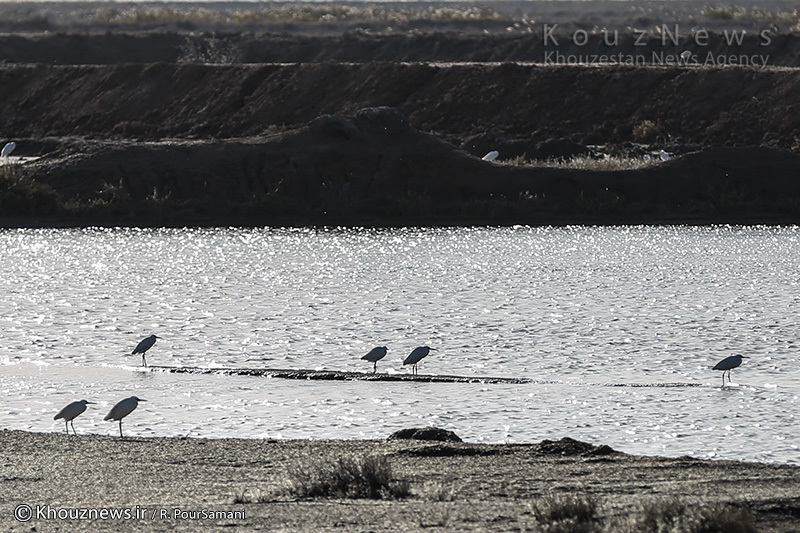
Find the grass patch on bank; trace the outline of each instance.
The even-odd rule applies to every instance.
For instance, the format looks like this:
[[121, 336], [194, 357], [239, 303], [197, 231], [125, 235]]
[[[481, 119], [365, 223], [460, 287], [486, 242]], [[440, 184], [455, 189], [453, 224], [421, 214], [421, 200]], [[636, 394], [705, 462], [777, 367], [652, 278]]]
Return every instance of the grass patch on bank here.
[[564, 494], [562, 495], [549, 495], [531, 503], [530, 510], [537, 523], [545, 527], [544, 531], [551, 533], [598, 533], [603, 531], [599, 514], [599, 501], [592, 496], [576, 494]]
[[521, 157], [500, 161], [499, 163], [512, 166], [526, 166], [578, 170], [607, 171], [634, 170], [650, 167], [662, 161], [654, 156], [650, 158], [607, 156], [599, 158], [587, 156], [578, 156], [567, 159], [539, 160], [532, 161]]
[[47, 215], [56, 212], [59, 208], [59, 203], [52, 188], [39, 183], [32, 178], [30, 172], [18, 164], [8, 164], [0, 166], [0, 214], [6, 216]]
[[757, 531], [754, 519], [749, 509], [743, 505], [735, 505], [723, 503], [701, 503], [685, 502], [676, 497], [669, 499], [665, 499], [642, 505], [637, 512], [632, 515], [629, 522], [623, 530], [627, 533], [648, 533], [652, 532], [675, 533], [753, 533]]
[[330, 463], [317, 462], [297, 465], [288, 471], [286, 493], [299, 498], [315, 498], [319, 497], [365, 499], [396, 499], [408, 497], [410, 492], [408, 483], [394, 479], [390, 461], [383, 455], [370, 455], [361, 458], [349, 457], [342, 457]]

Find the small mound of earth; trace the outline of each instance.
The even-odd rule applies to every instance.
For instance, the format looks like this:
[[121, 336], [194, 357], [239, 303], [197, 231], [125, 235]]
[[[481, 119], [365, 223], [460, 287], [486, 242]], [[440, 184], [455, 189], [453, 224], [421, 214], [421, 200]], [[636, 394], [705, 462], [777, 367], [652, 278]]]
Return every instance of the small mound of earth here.
[[616, 453], [610, 446], [604, 445], [597, 446], [567, 437], [565, 437], [557, 441], [544, 440], [538, 445], [539, 451], [544, 454], [551, 455], [574, 456], [601, 456]]
[[394, 432], [386, 440], [422, 440], [446, 442], [463, 442], [461, 438], [451, 431], [433, 427], [427, 427], [423, 428], [412, 428], [404, 429]]

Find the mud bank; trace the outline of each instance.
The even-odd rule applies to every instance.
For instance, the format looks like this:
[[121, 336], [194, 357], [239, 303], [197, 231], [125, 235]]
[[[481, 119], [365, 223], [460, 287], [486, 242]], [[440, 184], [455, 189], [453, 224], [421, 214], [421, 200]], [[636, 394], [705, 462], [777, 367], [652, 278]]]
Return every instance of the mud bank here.
[[[796, 466], [625, 455], [608, 448], [559, 437], [532, 444], [500, 445], [400, 440], [376, 441], [350, 440], [313, 441], [175, 438], [124, 438], [94, 435], [37, 434], [18, 431], [1, 431], [0, 442], [7, 458], [0, 467], [5, 489], [0, 497], [0, 522], [5, 531], [57, 530], [82, 531], [213, 531], [293, 530], [316, 531], [337, 529], [383, 531], [512, 531], [544, 529], [549, 525], [574, 532], [574, 516], [542, 516], [542, 501], [567, 495], [591, 499], [597, 505], [583, 530], [645, 532], [688, 519], [694, 528], [705, 523], [707, 530], [783, 532], [795, 531], [800, 511], [800, 469]], [[367, 456], [383, 456], [390, 466], [392, 482], [408, 484], [408, 496], [395, 499], [360, 499], [290, 496], [282, 493], [299, 467], [321, 471], [343, 458], [361, 459]], [[104, 508], [128, 509], [128, 517], [84, 520], [68, 513], [80, 508], [98, 510]], [[29, 522], [18, 521], [27, 517], [28, 505], [32, 514]]]

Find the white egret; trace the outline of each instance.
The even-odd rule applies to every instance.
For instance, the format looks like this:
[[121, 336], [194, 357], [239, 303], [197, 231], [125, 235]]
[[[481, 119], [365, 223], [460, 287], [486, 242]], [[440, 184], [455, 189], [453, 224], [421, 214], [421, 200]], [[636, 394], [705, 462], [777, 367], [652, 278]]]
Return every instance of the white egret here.
[[368, 353], [361, 358], [362, 360], [366, 360], [374, 363], [374, 374], [377, 370], [377, 362], [386, 356], [388, 350], [386, 346], [382, 347], [375, 347]]
[[662, 161], [666, 161], [670, 159], [670, 154], [664, 150], [662, 150], [659, 152], [659, 156]]
[[122, 427], [122, 419], [125, 417], [138, 407], [138, 403], [141, 401], [146, 401], [135, 396], [131, 396], [118, 402], [110, 411], [103, 421], [119, 421], [120, 437], [123, 438]]
[[69, 433], [69, 425], [72, 425], [73, 432], [77, 435], [74, 427], [73, 420], [87, 409], [86, 405], [95, 403], [85, 400], [81, 400], [70, 403], [66, 406], [54, 416], [54, 421], [63, 418], [65, 421], [65, 428], [68, 435]]
[[417, 363], [422, 359], [428, 355], [431, 350], [436, 350], [435, 348], [431, 348], [427, 346], [422, 346], [414, 349], [404, 361], [403, 364], [404, 366], [409, 364], [413, 365], [412, 369], [412, 373], [415, 374], [417, 373]]
[[731, 369], [741, 366], [742, 359], [747, 357], [740, 355], [735, 355], [727, 357], [718, 363], [712, 368], [715, 370], [722, 370], [722, 381], [723, 381], [722, 385], [724, 388], [725, 382], [725, 372], [729, 373], [728, 374], [728, 381], [730, 384], [730, 373]]
[[12, 141], [6, 144], [0, 151], [0, 157], [2, 157], [6, 162], [8, 159], [8, 157], [13, 151], [16, 147], [16, 143]]
[[681, 59], [685, 62], [688, 62], [691, 58], [693, 53], [689, 50], [684, 50], [680, 55]]
[[139, 342], [135, 349], [132, 352], [132, 354], [142, 353], [143, 366], [147, 367], [145, 356], [145, 352], [149, 350], [155, 343], [160, 337], [152, 335]]
[[487, 161], [494, 161], [499, 156], [499, 152], [495, 150], [488, 152], [484, 157], [483, 155], [482, 160]]

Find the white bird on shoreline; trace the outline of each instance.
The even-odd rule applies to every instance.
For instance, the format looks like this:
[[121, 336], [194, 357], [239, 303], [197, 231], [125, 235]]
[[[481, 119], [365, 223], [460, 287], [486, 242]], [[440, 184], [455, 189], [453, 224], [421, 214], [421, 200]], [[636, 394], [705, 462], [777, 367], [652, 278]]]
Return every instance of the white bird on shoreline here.
[[376, 373], [377, 369], [377, 362], [386, 356], [388, 350], [386, 346], [382, 347], [375, 347], [368, 353], [361, 358], [362, 360], [366, 360], [374, 363], [374, 368], [373, 373]]
[[422, 346], [414, 349], [404, 361], [403, 364], [404, 366], [409, 364], [413, 365], [412, 370], [412, 374], [417, 374], [417, 363], [422, 359], [428, 355], [431, 350], [436, 350], [435, 348], [431, 348], [427, 346]]
[[147, 367], [145, 354], [155, 343], [157, 341], [155, 340], [161, 338], [153, 334], [139, 342], [135, 349], [132, 352], [133, 355], [140, 353], [142, 354], [143, 367]]
[[8, 159], [8, 157], [13, 151], [16, 147], [16, 143], [12, 141], [6, 144], [0, 151], [0, 157], [2, 157], [6, 162]]
[[482, 158], [483, 161], [492, 161], [496, 160], [499, 155], [499, 152], [495, 150], [489, 152], [485, 155]]
[[728, 372], [728, 381], [730, 385], [730, 373], [731, 369], [741, 366], [742, 359], [747, 357], [740, 355], [733, 355], [735, 356], [730, 356], [717, 363], [713, 368], [715, 370], [722, 370], [722, 386], [725, 387], [725, 373]]
[[69, 425], [72, 425], [73, 432], [77, 435], [74, 427], [73, 420], [87, 409], [86, 405], [95, 403], [85, 400], [81, 400], [70, 403], [66, 406], [54, 416], [54, 421], [63, 418], [65, 421], [65, 425], [66, 433], [69, 434]]
[[125, 417], [138, 407], [138, 403], [141, 401], [146, 401], [135, 396], [131, 396], [118, 402], [110, 411], [103, 421], [119, 421], [120, 437], [123, 438], [122, 425], [122, 419]]

